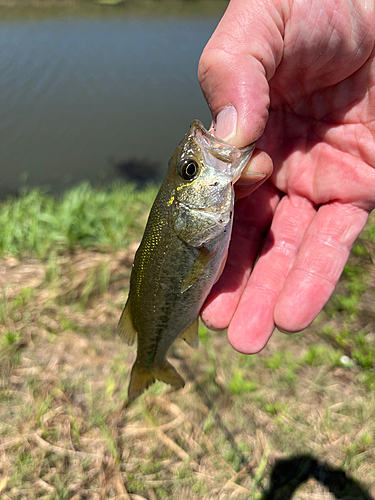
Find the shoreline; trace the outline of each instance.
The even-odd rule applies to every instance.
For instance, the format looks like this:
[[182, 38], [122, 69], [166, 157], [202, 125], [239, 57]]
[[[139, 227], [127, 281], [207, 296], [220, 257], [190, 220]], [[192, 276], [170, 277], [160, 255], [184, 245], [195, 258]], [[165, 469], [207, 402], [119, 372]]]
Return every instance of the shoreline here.
[[116, 15], [123, 16], [138, 16], [147, 17], [152, 16], [159, 17], [161, 16], [166, 17], [174, 16], [181, 17], [199, 15], [212, 15], [212, 13], [223, 13], [230, 0], [91, 0], [0, 0], [0, 19], [5, 20], [18, 10], [21, 17], [27, 17], [32, 14], [32, 11], [39, 12], [51, 10], [56, 14], [67, 13], [93, 15], [113, 15], [115, 9]]

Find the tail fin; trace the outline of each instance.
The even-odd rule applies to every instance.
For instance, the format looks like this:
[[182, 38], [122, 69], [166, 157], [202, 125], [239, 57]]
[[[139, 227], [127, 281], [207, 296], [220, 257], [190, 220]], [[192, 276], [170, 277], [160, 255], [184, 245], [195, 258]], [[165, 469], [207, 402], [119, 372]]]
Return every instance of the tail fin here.
[[129, 400], [133, 400], [143, 393], [145, 390], [157, 380], [159, 380], [174, 387], [176, 390], [184, 387], [185, 383], [183, 379], [171, 364], [166, 360], [164, 367], [151, 370], [140, 368], [136, 360], [133, 366], [131, 376], [128, 392]]

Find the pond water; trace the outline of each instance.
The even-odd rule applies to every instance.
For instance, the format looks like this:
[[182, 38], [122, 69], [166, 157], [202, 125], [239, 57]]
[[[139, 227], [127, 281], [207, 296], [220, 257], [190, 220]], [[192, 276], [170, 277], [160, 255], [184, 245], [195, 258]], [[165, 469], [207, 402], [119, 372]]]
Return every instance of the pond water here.
[[106, 7], [91, 5], [86, 9], [56, 11], [56, 16], [51, 8], [46, 16], [2, 16], [0, 6], [0, 138], [1, 162], [0, 195], [16, 191], [23, 185], [47, 185], [51, 191], [56, 192], [84, 179], [94, 182], [106, 182], [124, 174], [131, 178], [152, 178], [159, 180], [163, 177], [169, 157], [194, 118], [199, 118], [208, 127], [211, 117], [197, 81], [197, 66], [201, 52], [216, 26], [226, 5], [220, 1], [217, 8], [202, 14], [195, 12], [190, 0], [188, 12], [171, 14], [167, 12], [138, 13], [119, 7]]

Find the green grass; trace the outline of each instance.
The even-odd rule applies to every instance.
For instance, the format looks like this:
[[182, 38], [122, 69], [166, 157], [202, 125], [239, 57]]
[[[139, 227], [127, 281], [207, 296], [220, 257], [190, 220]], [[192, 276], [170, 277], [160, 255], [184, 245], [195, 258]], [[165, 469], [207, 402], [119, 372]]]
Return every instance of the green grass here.
[[234, 394], [240, 395], [246, 392], [251, 392], [256, 390], [258, 386], [256, 382], [249, 381], [244, 377], [243, 373], [238, 371], [234, 371], [233, 376], [229, 383], [229, 390]]
[[18, 257], [22, 255], [34, 255], [43, 259], [53, 252], [73, 251], [76, 247], [104, 250], [114, 250], [125, 247], [141, 236], [145, 221], [145, 216], [156, 194], [157, 190], [155, 185], [139, 192], [133, 185], [115, 184], [107, 188], [96, 189], [87, 184], [82, 184], [68, 191], [59, 200], [39, 189], [33, 189], [17, 198], [10, 198], [0, 203], [0, 257], [9, 253]]

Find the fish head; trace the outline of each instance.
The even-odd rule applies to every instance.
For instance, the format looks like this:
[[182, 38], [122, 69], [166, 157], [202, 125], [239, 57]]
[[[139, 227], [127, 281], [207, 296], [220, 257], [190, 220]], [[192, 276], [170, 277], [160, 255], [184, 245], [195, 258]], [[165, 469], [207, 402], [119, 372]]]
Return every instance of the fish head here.
[[200, 121], [194, 120], [190, 127], [190, 131], [181, 142], [170, 159], [166, 179], [170, 196], [168, 202], [170, 208], [172, 225], [179, 236], [189, 244], [197, 247], [214, 238], [227, 227], [232, 215], [234, 196], [233, 185], [236, 181], [249, 160], [254, 149], [255, 143], [243, 149], [239, 149], [214, 136], [206, 130]]

